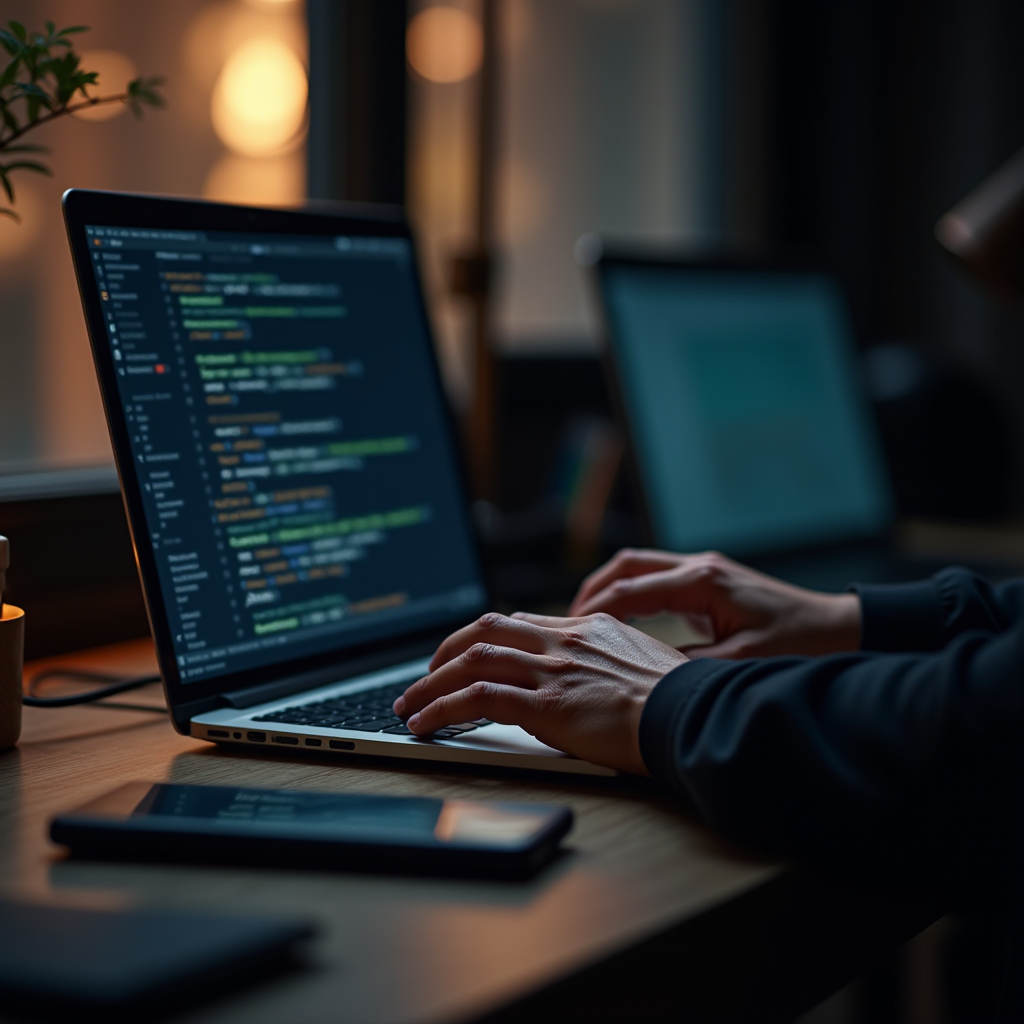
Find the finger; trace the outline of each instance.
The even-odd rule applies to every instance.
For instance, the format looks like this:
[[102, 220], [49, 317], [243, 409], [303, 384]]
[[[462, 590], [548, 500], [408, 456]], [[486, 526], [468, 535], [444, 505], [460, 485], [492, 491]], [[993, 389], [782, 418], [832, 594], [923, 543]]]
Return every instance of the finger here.
[[607, 613], [621, 619], [636, 616], [652, 615], [667, 611], [682, 615], [710, 615], [714, 610], [715, 597], [721, 590], [716, 589], [720, 576], [716, 563], [705, 556], [694, 556], [681, 559], [670, 569], [629, 578], [620, 578], [584, 604], [580, 610], [581, 614]]
[[566, 617], [552, 616], [526, 612], [515, 612], [510, 617], [515, 620], [527, 622], [548, 629], [561, 629], [577, 625], [580, 621], [578, 617]]
[[483, 615], [474, 622], [450, 635], [437, 649], [429, 665], [430, 671], [434, 671], [445, 663], [462, 654], [476, 643], [487, 643], [516, 648], [532, 653], [542, 653], [546, 648], [540, 630], [531, 623], [491, 612]]
[[679, 599], [677, 592], [680, 586], [680, 578], [677, 567], [667, 571], [654, 572], [631, 578], [623, 577], [612, 582], [602, 590], [580, 604], [578, 609], [580, 616], [604, 612], [621, 619], [633, 616], [653, 615], [666, 610]]
[[750, 657], [761, 656], [765, 653], [758, 650], [759, 638], [745, 631], [731, 636], [719, 643], [713, 643], [705, 645], [695, 645], [680, 649], [682, 653], [692, 660], [704, 658], [713, 658], [727, 660], [736, 660]]
[[584, 614], [581, 609], [585, 603], [616, 580], [668, 569], [678, 564], [681, 556], [654, 550], [645, 550], [623, 549], [615, 557], [592, 573], [583, 581], [569, 609], [569, 615], [579, 615]]
[[394, 712], [401, 717], [406, 717], [419, 711], [433, 700], [469, 686], [478, 681], [486, 681], [526, 688], [534, 688], [539, 685], [542, 674], [557, 669], [557, 659], [542, 655], [531, 654], [515, 649], [486, 644], [475, 644], [465, 652], [414, 683], [393, 704]]
[[408, 720], [408, 727], [417, 735], [428, 735], [446, 726], [486, 718], [496, 722], [521, 726], [530, 732], [534, 732], [534, 723], [537, 716], [537, 695], [535, 691], [491, 682], [478, 681], [466, 688], [438, 698]]

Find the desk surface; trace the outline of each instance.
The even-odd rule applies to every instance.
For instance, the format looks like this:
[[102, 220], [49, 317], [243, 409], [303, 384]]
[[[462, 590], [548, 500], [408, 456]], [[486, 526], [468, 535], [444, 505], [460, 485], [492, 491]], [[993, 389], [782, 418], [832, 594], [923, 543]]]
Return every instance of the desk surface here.
[[[691, 959], [694, 1018], [742, 1019], [737, 1001], [700, 992], [706, 958], [716, 955], [708, 928], [721, 918], [719, 957], [730, 965], [722, 983], [748, 986], [765, 972], [764, 946], [773, 946], [773, 929], [817, 931], [813, 955], [830, 948], [816, 993], [797, 1000], [807, 1003], [849, 979], [868, 946], [902, 940], [921, 926], [901, 919], [858, 940], [851, 959], [849, 916], [861, 914], [860, 903], [840, 900], [833, 909], [845, 922], [840, 943], [831, 948], [821, 935], [822, 894], [809, 896], [819, 923], [798, 922], [794, 903], [792, 871], [748, 856], [720, 842], [651, 785], [641, 780], [585, 780], [495, 771], [477, 774], [453, 768], [296, 755], [241, 755], [175, 734], [165, 717], [141, 712], [82, 707], [26, 710], [19, 747], [0, 755], [0, 891], [7, 895], [69, 905], [112, 907], [142, 904], [180, 908], [281, 913], [310, 919], [320, 927], [310, 971], [280, 979], [187, 1015], [195, 1021], [444, 1021], [517, 1019], [544, 998], [589, 1010], [565, 984], [576, 977], [594, 994], [619, 971], [635, 986], [630, 1005], [639, 1012], [650, 989], [643, 972], [674, 964], [670, 979], [679, 1002], [680, 952], [700, 946]], [[561, 802], [571, 805], [577, 817], [565, 857], [527, 884], [186, 866], [136, 866], [70, 862], [46, 837], [51, 817], [130, 779], [392, 794]], [[93, 666], [131, 674], [155, 670], [149, 642], [135, 642], [49, 662]], [[745, 959], [735, 952], [756, 923], [759, 951]], [[151, 687], [131, 699], [162, 704], [159, 687]], [[647, 949], [642, 967], [629, 961], [629, 953]], [[648, 1020], [662, 1015], [654, 1004], [647, 1007]], [[665, 1020], [677, 1017], [675, 1006], [665, 1008]], [[806, 975], [806, 954], [794, 953]], [[737, 924], [736, 907], [749, 915]]]

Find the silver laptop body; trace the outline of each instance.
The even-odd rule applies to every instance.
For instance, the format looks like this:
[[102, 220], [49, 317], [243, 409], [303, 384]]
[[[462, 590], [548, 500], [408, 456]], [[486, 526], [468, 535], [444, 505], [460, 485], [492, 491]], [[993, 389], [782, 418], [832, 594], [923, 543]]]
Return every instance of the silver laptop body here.
[[369, 755], [607, 775], [615, 773], [547, 747], [519, 728], [482, 721], [459, 723], [426, 740], [413, 737], [389, 709], [395, 695], [423, 674], [439, 640], [491, 607], [469, 520], [454, 431], [448, 418], [408, 226], [396, 210], [279, 211], [145, 196], [72, 190], [64, 198], [65, 218], [171, 719], [179, 732], [221, 744], [342, 756]]

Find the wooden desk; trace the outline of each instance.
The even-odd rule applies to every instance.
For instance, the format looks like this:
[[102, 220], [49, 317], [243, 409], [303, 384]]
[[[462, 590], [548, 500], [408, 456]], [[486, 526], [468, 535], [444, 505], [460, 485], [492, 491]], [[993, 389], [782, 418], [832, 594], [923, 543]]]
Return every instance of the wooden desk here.
[[[207, 1022], [395, 1022], [551, 1020], [780, 1020], [790, 1018], [855, 976], [876, 951], [892, 949], [928, 922], [861, 897], [834, 893], [799, 872], [755, 859], [718, 841], [651, 785], [639, 780], [583, 780], [505, 772], [474, 773], [419, 764], [332, 760], [313, 756], [244, 756], [175, 734], [164, 716], [87, 707], [51, 710], [27, 709], [20, 747], [0, 755], [0, 890], [3, 894], [66, 905], [121, 906], [141, 904], [210, 910], [278, 912], [310, 919], [320, 927], [312, 970], [282, 978], [190, 1013], [186, 1019]], [[133, 866], [70, 862], [46, 838], [50, 817], [127, 781], [139, 779], [362, 792], [565, 802], [577, 813], [567, 855], [529, 884], [184, 866]], [[155, 670], [150, 644], [137, 642], [52, 661], [139, 673]], [[163, 703], [158, 686], [130, 699]]]

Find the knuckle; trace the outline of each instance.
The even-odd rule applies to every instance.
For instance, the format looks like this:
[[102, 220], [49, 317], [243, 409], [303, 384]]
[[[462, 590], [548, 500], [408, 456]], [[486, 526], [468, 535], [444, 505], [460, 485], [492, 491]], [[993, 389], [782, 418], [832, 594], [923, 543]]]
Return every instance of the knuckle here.
[[536, 706], [538, 711], [542, 717], [547, 717], [553, 714], [562, 704], [563, 698], [561, 689], [553, 687], [544, 687], [537, 691], [535, 695]]
[[722, 575], [726, 571], [727, 561], [725, 556], [716, 551], [709, 551], [701, 554], [698, 558], [696, 572], [700, 579], [706, 581], [713, 581]]
[[[581, 630], [573, 628], [558, 630], [558, 639], [560, 646], [568, 648], [577, 648], [583, 645], [585, 641], [585, 635]], [[604, 613], [597, 613], [597, 615], [604, 615]]]
[[483, 681], [477, 681], [468, 686], [465, 691], [468, 697], [473, 700], [485, 699], [490, 696], [492, 689], [491, 684]]
[[492, 644], [480, 642], [474, 644], [464, 653], [463, 658], [466, 663], [478, 663], [492, 659], [494, 655], [494, 648]]
[[481, 628], [487, 629], [497, 627], [502, 621], [504, 617], [500, 613], [494, 612], [487, 612], [480, 616], [477, 621], [476, 625]]

